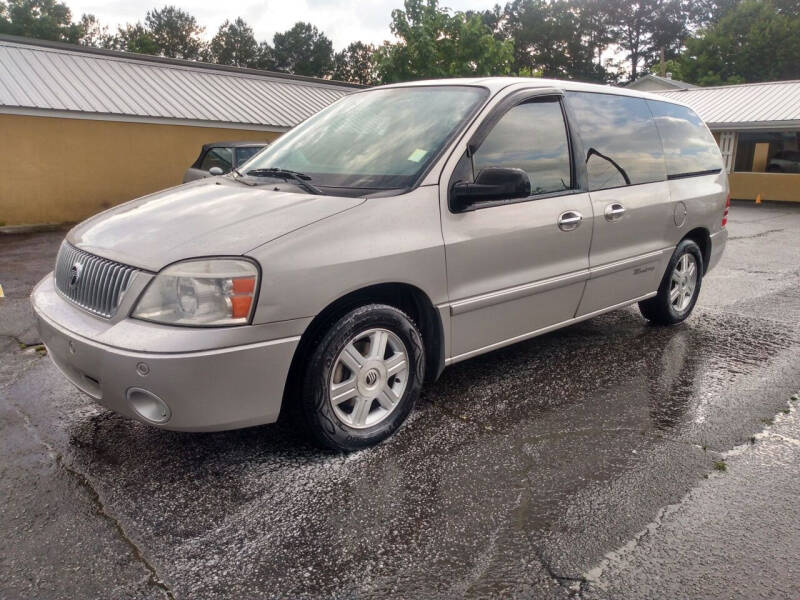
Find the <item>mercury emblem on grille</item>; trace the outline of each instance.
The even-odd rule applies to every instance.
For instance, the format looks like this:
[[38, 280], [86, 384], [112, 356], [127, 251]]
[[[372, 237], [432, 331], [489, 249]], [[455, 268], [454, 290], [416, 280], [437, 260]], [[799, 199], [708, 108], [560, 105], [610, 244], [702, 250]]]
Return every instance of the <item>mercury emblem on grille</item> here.
[[80, 263], [75, 263], [71, 268], [70, 272], [71, 276], [69, 283], [69, 287], [74, 287], [80, 279], [83, 268], [83, 265]]

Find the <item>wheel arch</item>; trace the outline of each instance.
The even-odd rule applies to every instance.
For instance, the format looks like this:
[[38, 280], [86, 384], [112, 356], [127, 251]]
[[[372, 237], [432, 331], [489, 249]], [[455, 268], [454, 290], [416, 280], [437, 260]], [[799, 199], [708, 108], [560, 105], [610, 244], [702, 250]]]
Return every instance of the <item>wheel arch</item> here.
[[696, 243], [700, 247], [703, 260], [703, 275], [707, 271], [711, 253], [711, 240], [709, 230], [704, 227], [697, 227], [686, 233], [681, 240], [690, 239]]
[[444, 329], [440, 315], [426, 293], [418, 287], [407, 283], [392, 282], [371, 285], [350, 292], [336, 299], [317, 314], [302, 335], [294, 354], [287, 379], [283, 399], [283, 406], [287, 406], [302, 385], [302, 376], [307, 357], [332, 323], [357, 307], [375, 303], [386, 304], [399, 309], [409, 315], [419, 328], [422, 336], [426, 354], [426, 381], [434, 381], [438, 378], [445, 366], [445, 346]]

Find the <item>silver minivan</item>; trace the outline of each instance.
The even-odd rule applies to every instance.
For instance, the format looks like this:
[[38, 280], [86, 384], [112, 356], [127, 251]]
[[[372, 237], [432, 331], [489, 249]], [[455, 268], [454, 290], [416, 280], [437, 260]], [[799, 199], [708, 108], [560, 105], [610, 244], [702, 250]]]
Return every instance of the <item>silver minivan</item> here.
[[693, 310], [704, 274], [718, 262], [727, 240], [728, 182], [719, 150], [705, 124], [686, 106], [660, 97], [617, 88], [540, 79], [480, 78], [408, 83], [370, 89], [348, 95], [302, 123], [232, 173], [189, 183], [117, 206], [72, 228], [61, 247], [54, 270], [31, 294], [42, 338], [54, 363], [75, 386], [111, 410], [162, 428], [187, 431], [221, 430], [274, 422], [282, 411], [292, 412], [318, 444], [345, 452], [374, 444], [393, 434], [411, 412], [424, 382], [435, 380], [446, 366], [636, 302], [646, 320], [667, 325], [685, 320]]

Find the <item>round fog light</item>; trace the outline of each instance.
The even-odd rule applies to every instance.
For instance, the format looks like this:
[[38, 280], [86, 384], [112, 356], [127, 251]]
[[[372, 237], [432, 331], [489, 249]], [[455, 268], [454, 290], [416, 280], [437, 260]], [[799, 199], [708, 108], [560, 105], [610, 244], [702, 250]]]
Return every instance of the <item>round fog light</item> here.
[[168, 421], [171, 416], [171, 411], [169, 407], [163, 400], [153, 393], [141, 388], [131, 387], [126, 391], [126, 397], [134, 412], [145, 420], [157, 424], [162, 424]]

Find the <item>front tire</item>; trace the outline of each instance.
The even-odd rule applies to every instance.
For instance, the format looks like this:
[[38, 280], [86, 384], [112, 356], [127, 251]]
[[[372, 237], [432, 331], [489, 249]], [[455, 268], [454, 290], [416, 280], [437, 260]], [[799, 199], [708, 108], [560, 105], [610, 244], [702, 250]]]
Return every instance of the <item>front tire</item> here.
[[647, 300], [639, 302], [639, 308], [642, 315], [652, 322], [662, 325], [672, 325], [683, 321], [690, 315], [696, 303], [700, 292], [704, 267], [702, 253], [698, 245], [690, 239], [686, 239], [678, 244], [669, 262], [656, 296]]
[[302, 417], [312, 438], [321, 446], [334, 450], [347, 452], [377, 444], [390, 436], [401, 426], [412, 410], [419, 395], [424, 376], [425, 354], [420, 332], [410, 317], [398, 309], [387, 305], [371, 304], [353, 310], [336, 321], [318, 342], [312, 353], [305, 372], [300, 403]]

